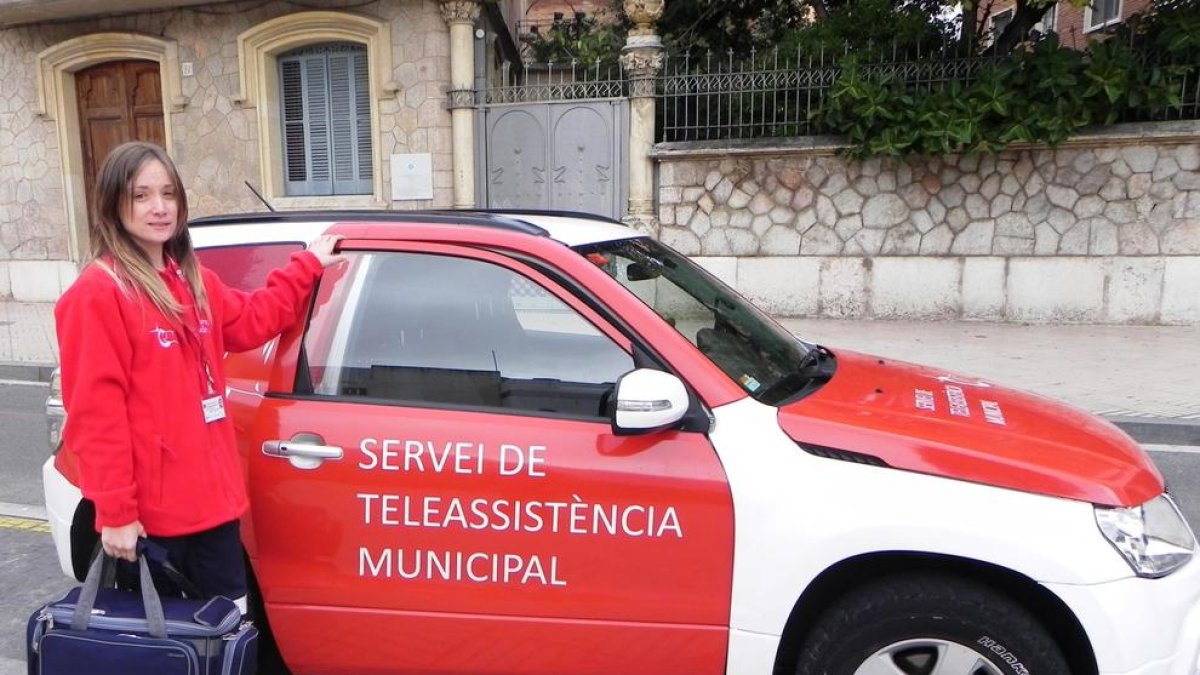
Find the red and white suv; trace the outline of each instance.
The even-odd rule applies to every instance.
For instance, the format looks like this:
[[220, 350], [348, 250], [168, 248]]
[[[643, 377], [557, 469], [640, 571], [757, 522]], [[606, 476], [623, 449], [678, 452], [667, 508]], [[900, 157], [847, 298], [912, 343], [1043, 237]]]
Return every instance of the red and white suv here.
[[[295, 673], [513, 673], [943, 675], [1200, 674], [1200, 570], [1194, 537], [1141, 448], [1115, 427], [1080, 411], [990, 382], [800, 341], [686, 257], [620, 224], [577, 214], [436, 212], [419, 214], [270, 214], [200, 219], [191, 230], [201, 259], [234, 286], [253, 288], [292, 252], [323, 231], [341, 234], [349, 264], [326, 272], [305, 322], [260, 350], [227, 357], [227, 404], [237, 428], [251, 500], [243, 537], [266, 620], [283, 659]], [[64, 452], [44, 466], [47, 505], [63, 569], [78, 574], [96, 536]]]

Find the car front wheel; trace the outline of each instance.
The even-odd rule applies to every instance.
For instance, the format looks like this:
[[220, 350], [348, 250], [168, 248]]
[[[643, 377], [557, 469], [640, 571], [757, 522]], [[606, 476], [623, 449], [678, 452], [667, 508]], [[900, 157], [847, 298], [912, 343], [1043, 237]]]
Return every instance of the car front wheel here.
[[934, 575], [906, 575], [885, 578], [853, 591], [834, 603], [821, 617], [802, 646], [796, 670], [797, 675], [1069, 675], [1070, 670], [1061, 651], [1043, 625], [1028, 610], [994, 589], [965, 579]]

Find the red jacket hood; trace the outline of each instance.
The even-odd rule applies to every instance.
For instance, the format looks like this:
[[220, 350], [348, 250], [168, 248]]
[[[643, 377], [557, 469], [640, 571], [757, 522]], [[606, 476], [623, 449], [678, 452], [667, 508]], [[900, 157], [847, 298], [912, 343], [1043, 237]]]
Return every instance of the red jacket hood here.
[[780, 408], [780, 425], [796, 442], [874, 456], [892, 467], [1007, 488], [1113, 506], [1133, 506], [1163, 492], [1162, 477], [1139, 446], [1124, 432], [1098, 417], [1047, 398], [1002, 387], [987, 381], [917, 365], [837, 350], [838, 367], [834, 378], [815, 394]]

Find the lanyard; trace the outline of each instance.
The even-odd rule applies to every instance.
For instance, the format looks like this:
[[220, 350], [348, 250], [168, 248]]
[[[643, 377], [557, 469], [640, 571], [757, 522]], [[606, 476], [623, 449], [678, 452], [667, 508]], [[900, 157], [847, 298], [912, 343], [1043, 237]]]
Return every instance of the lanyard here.
[[192, 311], [196, 326], [195, 330], [181, 317], [181, 327], [190, 345], [196, 349], [201, 365], [201, 382], [207, 396], [213, 396], [215, 392], [215, 381], [206, 350], [204, 346], [202, 336], [197, 332], [204, 321], [199, 311], [198, 304], [190, 286], [186, 284], [182, 270], [176, 267], [175, 272], [177, 278], [183, 282], [192, 301]]

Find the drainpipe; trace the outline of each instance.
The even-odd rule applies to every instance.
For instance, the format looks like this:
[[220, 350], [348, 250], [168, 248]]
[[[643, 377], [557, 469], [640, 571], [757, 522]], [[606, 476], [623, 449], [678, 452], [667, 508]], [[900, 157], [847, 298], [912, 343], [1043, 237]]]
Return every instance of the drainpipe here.
[[654, 26], [662, 15], [666, 0], [624, 0], [624, 11], [636, 25], [630, 32], [620, 58], [621, 64], [631, 82], [631, 112], [629, 146], [629, 198], [627, 214], [622, 219], [627, 225], [657, 237], [659, 224], [655, 209], [654, 188], [654, 166], [650, 155], [654, 144], [656, 99], [655, 94], [655, 82], [663, 64], [663, 46]]
[[444, 19], [449, 26], [451, 79], [447, 107], [451, 113], [453, 150], [453, 207], [458, 208], [475, 208], [474, 125], [474, 25], [480, 13], [480, 0], [441, 0], [440, 7]]

